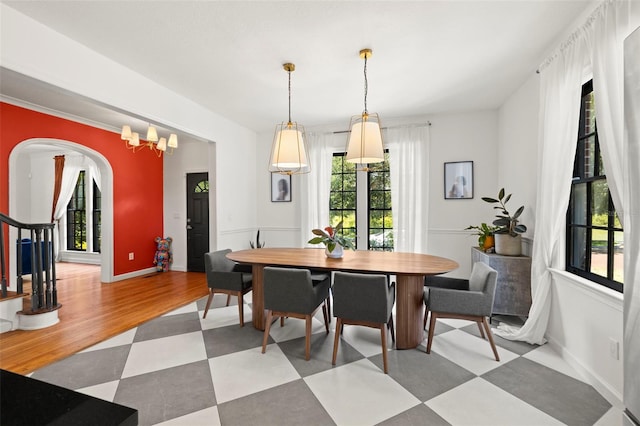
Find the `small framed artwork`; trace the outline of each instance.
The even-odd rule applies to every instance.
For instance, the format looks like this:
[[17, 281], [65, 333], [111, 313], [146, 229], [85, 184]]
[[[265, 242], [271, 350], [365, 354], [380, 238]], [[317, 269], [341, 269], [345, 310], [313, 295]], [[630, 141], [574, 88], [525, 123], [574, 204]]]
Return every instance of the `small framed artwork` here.
[[473, 161], [462, 161], [458, 162], [444, 162], [444, 199], [472, 199], [474, 195], [473, 183]]
[[271, 202], [291, 202], [291, 175], [276, 173], [271, 173]]

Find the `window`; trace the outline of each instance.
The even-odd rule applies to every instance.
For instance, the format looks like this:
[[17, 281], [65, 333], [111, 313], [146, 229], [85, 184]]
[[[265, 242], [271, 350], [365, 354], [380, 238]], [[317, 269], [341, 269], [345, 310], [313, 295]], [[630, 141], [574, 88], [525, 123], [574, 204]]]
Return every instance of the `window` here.
[[367, 235], [367, 250], [393, 251], [393, 230], [389, 166], [388, 159], [388, 153], [385, 153], [385, 161], [370, 165], [366, 172], [357, 172], [355, 164], [345, 161], [345, 153], [338, 153], [333, 155], [330, 201], [330, 221], [333, 226], [343, 220], [344, 235], [355, 240], [357, 248], [359, 243], [355, 235]]
[[101, 193], [94, 180], [93, 185], [93, 247], [92, 251], [100, 254], [101, 240]]
[[623, 292], [623, 231], [609, 192], [598, 139], [596, 120], [597, 114], [594, 99], [592, 81], [583, 86], [578, 136], [569, 207], [567, 214], [567, 250], [566, 269], [570, 272], [618, 291]]
[[[100, 253], [101, 241], [101, 193], [90, 173], [85, 170], [81, 170], [79, 174], [73, 194], [67, 206], [65, 223], [66, 249], [75, 252]], [[61, 244], [65, 244], [63, 240]]]
[[71, 198], [67, 206], [67, 250], [86, 251], [86, 207], [85, 184], [85, 172], [83, 169], [79, 174], [75, 189]]

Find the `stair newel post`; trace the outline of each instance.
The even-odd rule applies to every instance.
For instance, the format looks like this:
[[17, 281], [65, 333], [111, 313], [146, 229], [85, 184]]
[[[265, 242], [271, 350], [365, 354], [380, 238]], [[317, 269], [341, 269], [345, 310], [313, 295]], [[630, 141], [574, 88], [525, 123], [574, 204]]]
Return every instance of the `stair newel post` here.
[[35, 269], [35, 282], [33, 283], [34, 291], [34, 294], [37, 287], [37, 295], [35, 299], [36, 303], [34, 306], [32, 303], [32, 310], [38, 310], [45, 306], [45, 298], [43, 282], [42, 248], [42, 229], [39, 228], [34, 230], [35, 232], [35, 244], [32, 244], [32, 269]]
[[16, 281], [16, 288], [17, 294], [23, 294], [23, 280], [22, 276], [23, 272], [22, 267], [22, 228], [18, 226], [17, 230], [18, 234], [17, 235], [17, 243], [16, 258], [17, 262], [16, 273], [17, 274]]
[[51, 273], [50, 268], [51, 262], [49, 246], [49, 230], [45, 227], [43, 238], [43, 248], [41, 248], [44, 252], [44, 265], [45, 285], [46, 283], [45, 292], [46, 306], [48, 310], [53, 307], [52, 300], [52, 293], [53, 291], [51, 279]]
[[57, 287], [55, 259], [56, 259], [55, 252], [54, 236], [55, 234], [54, 229], [55, 231], [55, 223], [50, 230], [51, 239], [51, 251], [50, 249], [51, 257], [51, 263], [52, 285], [52, 299], [53, 307], [57, 307]]

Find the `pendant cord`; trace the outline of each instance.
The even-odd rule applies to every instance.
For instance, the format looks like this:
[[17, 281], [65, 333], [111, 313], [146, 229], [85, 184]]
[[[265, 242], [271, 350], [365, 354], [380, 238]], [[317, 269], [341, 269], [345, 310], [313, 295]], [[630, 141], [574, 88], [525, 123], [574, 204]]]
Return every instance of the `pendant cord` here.
[[367, 106], [367, 96], [368, 90], [367, 69], [367, 57], [365, 54], [364, 61], [364, 113], [368, 113]]
[[288, 114], [289, 118], [288, 122], [290, 123], [292, 122], [291, 119], [291, 71], [288, 71], [288, 96], [289, 112]]

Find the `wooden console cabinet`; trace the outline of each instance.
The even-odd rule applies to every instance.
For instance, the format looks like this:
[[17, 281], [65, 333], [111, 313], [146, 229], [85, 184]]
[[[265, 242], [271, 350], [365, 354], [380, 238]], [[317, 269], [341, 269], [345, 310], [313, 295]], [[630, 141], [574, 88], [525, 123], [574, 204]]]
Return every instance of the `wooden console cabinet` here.
[[531, 270], [531, 258], [526, 256], [506, 256], [485, 253], [476, 247], [472, 247], [471, 252], [472, 263], [478, 262], [482, 262], [490, 266], [498, 272], [496, 291], [493, 310], [493, 315], [503, 315], [528, 316], [531, 303], [531, 288], [530, 284]]

